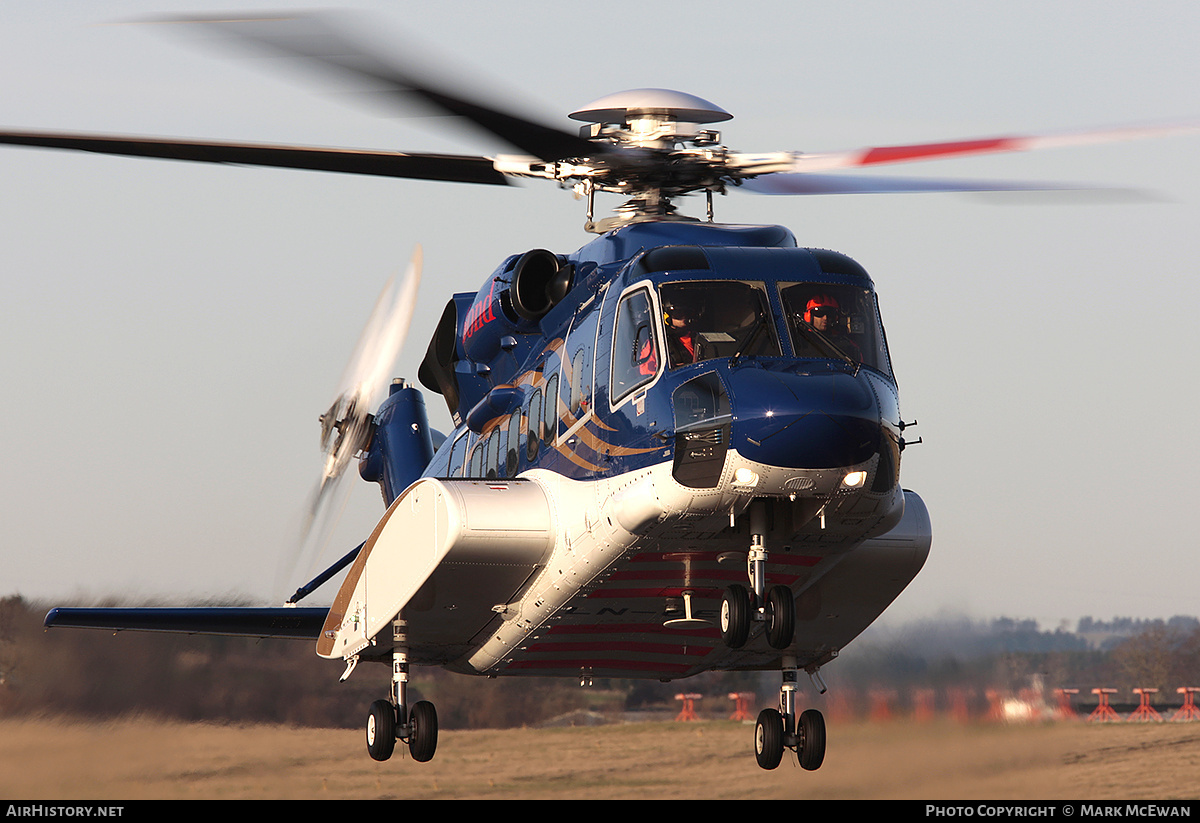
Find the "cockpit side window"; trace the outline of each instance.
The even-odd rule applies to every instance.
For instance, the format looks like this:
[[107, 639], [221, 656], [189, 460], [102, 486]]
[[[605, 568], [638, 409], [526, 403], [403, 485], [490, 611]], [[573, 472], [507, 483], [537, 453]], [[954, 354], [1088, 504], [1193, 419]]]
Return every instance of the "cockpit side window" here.
[[781, 352], [764, 285], [760, 282], [726, 281], [688, 281], [661, 284], [660, 288], [667, 350], [671, 368], [718, 357], [779, 356]]
[[826, 283], [780, 283], [780, 296], [796, 356], [804, 358], [846, 358], [890, 375], [890, 362], [874, 293], [861, 287]]
[[653, 380], [659, 369], [660, 359], [656, 336], [654, 332], [653, 309], [649, 291], [645, 289], [639, 289], [625, 296], [618, 305], [613, 337], [613, 351], [610, 384], [610, 396], [615, 404], [639, 387]]

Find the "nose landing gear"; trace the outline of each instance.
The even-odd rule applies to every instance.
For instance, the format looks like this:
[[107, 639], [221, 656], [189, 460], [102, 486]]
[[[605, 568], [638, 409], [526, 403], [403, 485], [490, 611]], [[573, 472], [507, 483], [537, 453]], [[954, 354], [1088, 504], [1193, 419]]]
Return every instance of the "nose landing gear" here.
[[752, 624], [758, 622], [765, 624], [767, 642], [773, 648], [783, 650], [791, 645], [795, 631], [795, 602], [793, 594], [787, 586], [777, 585], [766, 590], [766, 566], [768, 555], [764, 543], [766, 528], [766, 505], [760, 500], [752, 503], [750, 511], [751, 544], [747, 559], [747, 572], [753, 591], [739, 584], [729, 585], [723, 598], [720, 615], [721, 636], [725, 644], [731, 648], [741, 648], [747, 641]]
[[760, 594], [750, 592], [743, 586], [735, 584], [728, 587], [722, 601], [720, 616], [720, 629], [723, 642], [731, 648], [738, 649], [745, 645], [752, 625], [756, 622], [764, 623], [768, 644], [773, 648], [782, 650], [790, 646], [795, 633], [795, 602], [791, 591], [787, 586], [779, 585], [771, 587], [765, 598]]

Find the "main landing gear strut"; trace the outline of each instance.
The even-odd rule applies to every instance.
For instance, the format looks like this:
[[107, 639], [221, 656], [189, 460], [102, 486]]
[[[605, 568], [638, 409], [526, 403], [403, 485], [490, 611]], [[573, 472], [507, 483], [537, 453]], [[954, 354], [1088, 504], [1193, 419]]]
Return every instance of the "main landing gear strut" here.
[[783, 650], [791, 645], [795, 630], [795, 602], [791, 589], [784, 585], [774, 585], [768, 590], [766, 580], [766, 567], [768, 556], [764, 541], [766, 529], [766, 507], [764, 501], [756, 500], [750, 505], [750, 520], [751, 542], [747, 558], [747, 572], [752, 590], [737, 583], [728, 587], [723, 598], [720, 614], [720, 627], [722, 639], [728, 647], [738, 649], [746, 643], [753, 623], [765, 623], [767, 642], [773, 648]]
[[376, 700], [371, 706], [366, 727], [367, 748], [371, 757], [378, 761], [386, 761], [392, 756], [397, 739], [407, 743], [411, 757], [421, 763], [432, 759], [436, 750], [438, 734], [437, 716], [434, 705], [427, 701], [420, 701], [410, 707], [407, 700], [408, 656], [406, 621], [398, 617], [393, 623], [393, 671], [391, 700]]
[[825, 756], [826, 732], [823, 716], [819, 710], [809, 709], [796, 716], [795, 699], [797, 672], [794, 658], [786, 661], [782, 673], [783, 681], [780, 693], [780, 709], [769, 708], [762, 711], [757, 718], [754, 743], [757, 763], [761, 768], [770, 770], [779, 766], [785, 749], [795, 751], [800, 767], [809, 771], [819, 769]]

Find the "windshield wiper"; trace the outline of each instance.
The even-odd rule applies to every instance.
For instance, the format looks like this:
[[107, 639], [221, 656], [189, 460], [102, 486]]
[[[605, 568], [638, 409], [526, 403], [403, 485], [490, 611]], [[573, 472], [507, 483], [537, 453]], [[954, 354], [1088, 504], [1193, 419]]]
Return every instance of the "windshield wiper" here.
[[750, 333], [742, 344], [730, 359], [730, 365], [735, 366], [746, 351], [750, 350], [756, 342], [758, 338], [769, 326], [767, 316], [761, 314], [756, 321], [754, 326]]
[[824, 334], [802, 320], [798, 319], [793, 325], [806, 340], [827, 355], [833, 358], [842, 360], [854, 368], [856, 374], [862, 363], [852, 357], [834, 343]]

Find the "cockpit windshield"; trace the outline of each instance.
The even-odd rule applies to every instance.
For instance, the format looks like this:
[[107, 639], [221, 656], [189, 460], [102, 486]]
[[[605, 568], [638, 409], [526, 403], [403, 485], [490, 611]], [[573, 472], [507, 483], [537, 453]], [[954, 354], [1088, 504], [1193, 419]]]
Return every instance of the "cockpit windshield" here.
[[780, 283], [779, 288], [796, 357], [827, 358], [839, 356], [889, 374], [890, 366], [885, 340], [873, 292], [860, 287], [825, 283]]
[[718, 357], [780, 356], [781, 352], [770, 310], [766, 290], [762, 282], [720, 281], [663, 282], [659, 287], [664, 319], [665, 334], [669, 363], [672, 368]]

